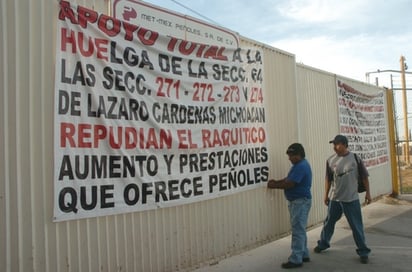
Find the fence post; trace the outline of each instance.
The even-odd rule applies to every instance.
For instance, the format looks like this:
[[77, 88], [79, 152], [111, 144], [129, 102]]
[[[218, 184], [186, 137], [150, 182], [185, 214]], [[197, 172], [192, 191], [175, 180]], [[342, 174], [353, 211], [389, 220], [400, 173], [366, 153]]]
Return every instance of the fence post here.
[[387, 89], [386, 95], [388, 119], [389, 137], [389, 142], [390, 146], [389, 151], [391, 167], [392, 185], [392, 196], [399, 196], [399, 188], [398, 169], [398, 165], [396, 157], [397, 148], [395, 138], [395, 116], [394, 107], [393, 90]]

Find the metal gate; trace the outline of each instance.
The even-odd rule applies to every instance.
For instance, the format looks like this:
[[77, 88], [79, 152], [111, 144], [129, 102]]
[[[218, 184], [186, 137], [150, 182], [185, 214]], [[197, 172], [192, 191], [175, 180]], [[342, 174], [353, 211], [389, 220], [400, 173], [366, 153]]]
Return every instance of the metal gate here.
[[411, 155], [412, 151], [411, 146], [411, 140], [412, 136], [411, 132], [412, 118], [412, 94], [409, 92], [412, 91], [412, 72], [407, 71], [408, 67], [404, 56], [400, 56], [400, 70], [379, 70], [366, 73], [366, 78], [368, 82], [370, 74], [379, 74], [375, 79], [375, 84], [380, 86], [384, 82], [389, 85], [393, 95], [394, 123], [396, 159], [397, 163], [399, 182], [399, 186], [398, 190], [400, 194], [412, 194], [412, 172]]
[[398, 168], [399, 186], [399, 194], [412, 194], [412, 185], [411, 142], [412, 106], [412, 80], [412, 72], [408, 72], [408, 67], [405, 61], [405, 57], [401, 56], [400, 61], [400, 71], [394, 70], [389, 70], [377, 71], [380, 73], [389, 73], [389, 78], [390, 88], [393, 92], [394, 111], [394, 115], [396, 158]]

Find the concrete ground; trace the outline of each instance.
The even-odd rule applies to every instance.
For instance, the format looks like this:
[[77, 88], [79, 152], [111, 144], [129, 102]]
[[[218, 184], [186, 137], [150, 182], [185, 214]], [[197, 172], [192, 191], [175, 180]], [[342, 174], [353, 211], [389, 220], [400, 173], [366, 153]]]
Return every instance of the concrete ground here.
[[403, 271], [412, 271], [412, 195], [406, 195], [398, 198], [384, 197], [362, 208], [367, 245], [372, 251], [370, 255], [368, 264], [361, 264], [355, 250], [355, 246], [350, 229], [345, 218], [341, 219], [336, 226], [335, 233], [332, 239], [331, 248], [319, 254], [313, 252], [321, 231], [321, 225], [308, 232], [308, 242], [311, 252], [311, 261], [299, 268], [291, 269], [282, 269], [280, 264], [286, 261], [290, 253], [290, 236], [280, 239], [268, 244], [232, 257], [222, 260], [218, 264], [207, 265], [193, 271], [196, 272], [254, 272], [285, 271], [289, 270], [296, 271], [331, 271], [338, 272], [349, 271], [353, 272], [360, 271], [382, 272]]

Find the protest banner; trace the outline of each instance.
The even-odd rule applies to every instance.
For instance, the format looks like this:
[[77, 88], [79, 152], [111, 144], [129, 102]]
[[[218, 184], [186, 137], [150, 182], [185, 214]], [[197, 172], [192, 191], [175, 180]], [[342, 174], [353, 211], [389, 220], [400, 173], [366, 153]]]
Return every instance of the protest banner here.
[[367, 167], [372, 167], [389, 162], [389, 157], [387, 143], [387, 137], [384, 99], [384, 95], [383, 91], [375, 95], [368, 95], [357, 90], [341, 80], [337, 80], [337, 85], [338, 99], [339, 115], [340, 133], [348, 137], [350, 150], [358, 154], [362, 159]]
[[64, 1], [60, 1], [57, 28], [55, 82], [54, 145], [54, 220], [59, 221], [147, 210], [196, 202], [263, 186], [268, 178], [268, 155], [263, 83], [263, 63], [262, 52], [257, 48], [228, 47], [186, 40], [152, 30]]

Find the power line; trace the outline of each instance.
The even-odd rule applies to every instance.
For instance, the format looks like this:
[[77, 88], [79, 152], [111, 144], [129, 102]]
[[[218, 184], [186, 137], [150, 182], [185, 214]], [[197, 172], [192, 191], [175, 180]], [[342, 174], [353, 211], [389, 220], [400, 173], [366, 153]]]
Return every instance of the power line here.
[[179, 5], [184, 8], [201, 17], [204, 19], [213, 23], [216, 25], [220, 26], [222, 25], [213, 20], [207, 17], [192, 9], [182, 4], [176, 0], [170, 0], [173, 2], [178, 5]]

